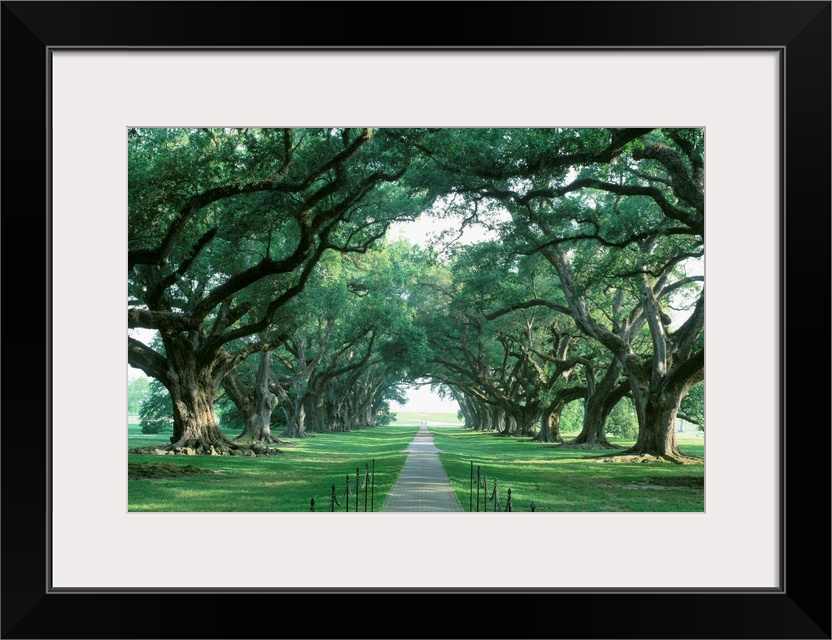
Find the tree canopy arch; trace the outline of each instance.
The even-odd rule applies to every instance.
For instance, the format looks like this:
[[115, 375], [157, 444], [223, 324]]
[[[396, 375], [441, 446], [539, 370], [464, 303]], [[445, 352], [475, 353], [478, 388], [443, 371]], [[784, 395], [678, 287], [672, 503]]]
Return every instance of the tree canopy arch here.
[[[128, 336], [128, 362], [160, 382], [172, 396], [174, 431], [169, 448], [216, 454], [269, 452], [271, 411], [283, 412], [286, 437], [373, 424], [406, 382], [426, 377], [448, 388], [472, 426], [560, 442], [557, 424], [563, 406], [582, 397], [587, 411], [578, 444], [608, 447], [603, 423], [625, 394], [635, 405], [639, 423], [638, 442], [626, 453], [681, 459], [673, 428], [682, 400], [704, 377], [704, 275], [685, 272], [686, 265], [704, 257], [704, 138], [702, 129], [284, 129], [136, 129], [129, 131], [128, 327], [157, 330], [157, 346]], [[392, 222], [414, 219], [437, 205], [460, 225], [486, 224], [492, 238], [442, 254], [411, 244], [389, 242], [385, 236]], [[217, 427], [213, 404], [222, 388], [246, 417], [247, 432], [231, 441]], [[681, 303], [685, 308], [672, 319], [669, 311]]]

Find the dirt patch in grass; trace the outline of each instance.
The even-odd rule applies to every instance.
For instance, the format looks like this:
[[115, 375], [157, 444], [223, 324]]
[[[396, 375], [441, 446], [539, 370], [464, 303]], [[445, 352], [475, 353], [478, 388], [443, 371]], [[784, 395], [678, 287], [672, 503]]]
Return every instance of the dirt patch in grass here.
[[686, 488], [704, 489], [704, 477], [696, 476], [674, 476], [676, 477], [654, 478], [645, 478], [643, 482], [664, 487], [675, 488], [681, 487]]
[[579, 444], [567, 442], [556, 446], [562, 449], [586, 450], [597, 451], [607, 451], [621, 448], [620, 446], [612, 444], [607, 445], [599, 444], [595, 444], [579, 443]]
[[699, 490], [704, 490], [704, 478], [695, 476], [677, 476], [679, 477], [655, 478], [646, 478], [637, 482], [632, 482], [625, 486], [629, 489], [648, 490], [663, 490], [673, 488], [685, 488]]
[[128, 463], [128, 479], [132, 480], [137, 479], [151, 479], [174, 478], [188, 476], [198, 474], [212, 474], [221, 472], [196, 467], [192, 465], [186, 465], [182, 466], [169, 463]]

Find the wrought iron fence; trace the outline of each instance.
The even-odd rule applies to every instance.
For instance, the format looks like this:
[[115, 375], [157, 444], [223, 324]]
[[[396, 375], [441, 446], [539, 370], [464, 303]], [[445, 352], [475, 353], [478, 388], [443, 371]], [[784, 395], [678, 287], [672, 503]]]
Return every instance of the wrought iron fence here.
[[[336, 485], [332, 483], [330, 497], [329, 512], [335, 512], [337, 508], [343, 507], [346, 512], [350, 512], [350, 498], [354, 496], [354, 511], [359, 512], [361, 492], [363, 489], [363, 512], [374, 511], [374, 459], [369, 463], [365, 463], [365, 472], [363, 482], [360, 478], [360, 467], [356, 468], [354, 484], [354, 490], [350, 475], [346, 475], [344, 493], [340, 501], [336, 494]], [[314, 497], [310, 501], [310, 511], [316, 511]]]
[[[356, 468], [354, 482], [349, 474], [345, 476], [344, 491], [339, 500], [336, 488], [336, 484], [332, 484], [328, 512], [334, 512], [342, 508], [345, 512], [353, 511], [358, 512], [361, 507], [361, 494], [363, 490], [363, 512], [374, 512], [375, 463], [374, 458], [370, 463], [365, 463], [365, 469], [363, 481], [361, 478], [360, 467]], [[487, 470], [483, 469], [478, 464], [474, 475], [474, 461], [471, 462], [469, 500], [469, 512], [479, 512], [481, 503], [483, 512], [488, 512], [490, 503], [492, 512], [504, 511], [509, 513], [514, 511], [511, 487], [506, 490], [505, 505], [502, 504], [498, 488], [498, 480], [492, 476], [489, 494], [489, 483]], [[310, 511], [316, 511], [316, 502], [313, 497], [310, 501]], [[537, 508], [535, 502], [531, 502], [530, 511], [535, 512]], [[351, 510], [351, 498], [354, 498], [353, 505]], [[476, 505], [473, 503], [476, 495]]]
[[[483, 507], [482, 512], [488, 511], [488, 502], [492, 503], [492, 512], [502, 511], [509, 512], [514, 511], [511, 488], [507, 489], [505, 506], [501, 507], [500, 497], [498, 490], [498, 483], [496, 478], [492, 478], [491, 493], [488, 493], [488, 477], [487, 470], [482, 469], [480, 465], [477, 465], [476, 472], [476, 479], [474, 473], [474, 462], [471, 461], [469, 500], [469, 512], [480, 512], [480, 505], [481, 491], [482, 489]], [[536, 506], [533, 501], [529, 507], [532, 512], [536, 511]], [[476, 508], [474, 508], [474, 496], [476, 493]]]

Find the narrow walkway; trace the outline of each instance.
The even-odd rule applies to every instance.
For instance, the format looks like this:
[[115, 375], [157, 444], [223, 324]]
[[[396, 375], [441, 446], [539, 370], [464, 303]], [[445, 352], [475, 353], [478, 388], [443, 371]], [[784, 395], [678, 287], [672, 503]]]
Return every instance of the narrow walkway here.
[[452, 488], [438, 455], [439, 451], [435, 446], [433, 437], [425, 426], [421, 426], [414, 439], [406, 449], [408, 456], [400, 474], [394, 484], [381, 510], [383, 512], [459, 512], [463, 511], [457, 497]]

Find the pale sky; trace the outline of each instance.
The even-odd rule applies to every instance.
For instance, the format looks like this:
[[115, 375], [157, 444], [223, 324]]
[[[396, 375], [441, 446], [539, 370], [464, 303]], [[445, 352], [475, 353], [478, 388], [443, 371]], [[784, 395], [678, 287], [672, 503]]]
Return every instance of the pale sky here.
[[[444, 231], [450, 230], [455, 231], [459, 229], [459, 221], [453, 217], [449, 219], [439, 219], [431, 216], [425, 212], [418, 220], [407, 222], [398, 222], [391, 224], [387, 237], [391, 240], [405, 239], [424, 247], [431, 246], [436, 238]], [[496, 238], [496, 234], [487, 230], [483, 226], [476, 225], [466, 227], [456, 243], [471, 244], [489, 239]]]
[[431, 390], [429, 385], [425, 385], [407, 390], [408, 401], [403, 405], [395, 402], [391, 402], [391, 410], [396, 411], [442, 412], [457, 412], [460, 408], [456, 401], [441, 398]]

